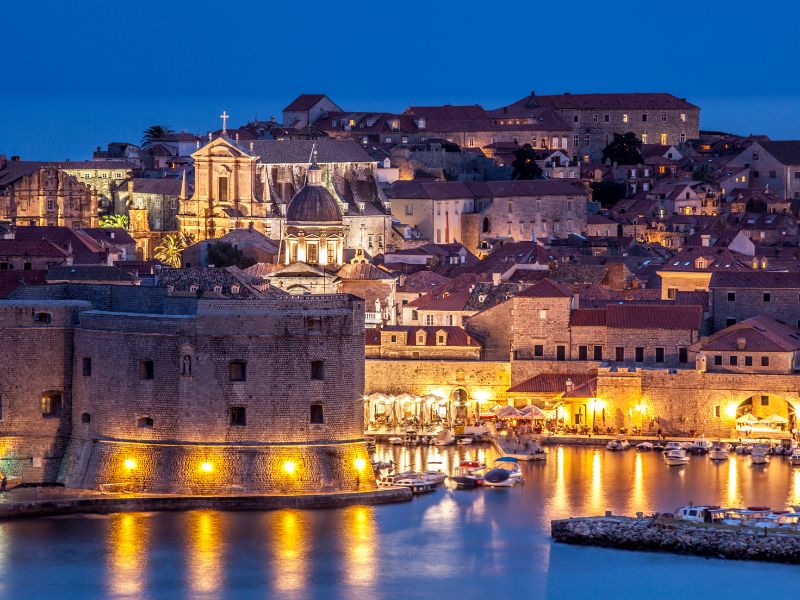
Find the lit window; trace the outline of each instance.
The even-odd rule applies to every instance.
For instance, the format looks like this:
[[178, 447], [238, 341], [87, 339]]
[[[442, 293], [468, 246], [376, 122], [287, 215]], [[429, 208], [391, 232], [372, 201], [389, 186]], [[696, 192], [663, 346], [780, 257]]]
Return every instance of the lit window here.
[[60, 392], [46, 392], [41, 399], [41, 411], [42, 417], [49, 418], [61, 416], [61, 403], [62, 397]]
[[686, 113], [680, 113], [680, 121], [682, 122], [686, 122]]
[[623, 114], [622, 119], [623, 123], [627, 123], [629, 122], [629, 118], [628, 114]]

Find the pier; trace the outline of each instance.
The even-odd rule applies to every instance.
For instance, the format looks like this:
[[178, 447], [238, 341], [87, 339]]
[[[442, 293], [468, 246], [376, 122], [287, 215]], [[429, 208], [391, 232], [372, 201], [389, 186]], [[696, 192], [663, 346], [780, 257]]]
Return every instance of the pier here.
[[664, 516], [639, 517], [635, 518], [609, 515], [604, 517], [571, 518], [551, 521], [551, 534], [555, 542], [632, 550], [667, 552], [719, 558], [800, 564], [800, 532], [783, 530], [687, 522]]

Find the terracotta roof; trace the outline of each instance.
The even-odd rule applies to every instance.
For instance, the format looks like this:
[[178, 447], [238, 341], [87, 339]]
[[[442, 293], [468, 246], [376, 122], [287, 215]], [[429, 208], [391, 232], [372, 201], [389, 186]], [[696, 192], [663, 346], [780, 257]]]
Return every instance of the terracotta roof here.
[[407, 305], [419, 310], [458, 311], [463, 311], [467, 310], [467, 304], [471, 296], [470, 290], [458, 290], [452, 292], [448, 291], [441, 294], [423, 296], [411, 302]]
[[450, 279], [444, 276], [431, 271], [424, 270], [407, 276], [404, 281], [403, 285], [397, 287], [397, 293], [427, 293], [435, 289], [448, 283]]
[[[161, 178], [133, 178], [134, 192], [139, 193], [163, 195], [179, 196], [181, 191], [182, 178], [169, 178], [163, 177]], [[121, 184], [118, 190], [122, 192], [126, 192], [128, 188], [128, 181]], [[187, 188], [189, 179], [187, 176]]]
[[597, 376], [595, 372], [579, 372], [575, 373], [541, 373], [506, 390], [510, 393], [539, 393], [566, 394], [569, 381], [573, 386], [573, 394], [579, 388], [585, 391], [588, 395], [579, 397], [592, 397], [596, 388]]
[[522, 298], [534, 298], [557, 297], [569, 298], [573, 296], [571, 288], [557, 283], [549, 279], [544, 279], [532, 285], [516, 295]]
[[358, 264], [346, 264], [341, 267], [337, 273], [338, 278], [345, 280], [392, 280], [396, 277], [369, 263], [360, 263]]
[[397, 332], [402, 335], [406, 335], [406, 346], [417, 346], [416, 333], [421, 330], [426, 333], [424, 346], [437, 346], [436, 339], [436, 333], [443, 330], [447, 335], [446, 346], [461, 346], [480, 347], [480, 344], [466, 332], [463, 328], [455, 326], [387, 326], [381, 329], [373, 329], [379, 334], [370, 333], [371, 340], [367, 341], [367, 345], [376, 345], [380, 343], [380, 339], [379, 335], [380, 331]]
[[548, 106], [558, 110], [604, 109], [615, 110], [629, 109], [634, 110], [647, 110], [670, 109], [699, 110], [697, 106], [667, 93], [608, 93], [576, 94], [567, 93], [556, 95], [537, 95], [531, 94], [508, 106], [530, 108], [542, 106]]
[[112, 245], [125, 244], [135, 244], [135, 240], [131, 236], [124, 228], [118, 227], [109, 227], [107, 228], [85, 228], [81, 230], [93, 239], [99, 241], [105, 242]]
[[740, 288], [773, 289], [800, 289], [800, 272], [777, 272], [757, 270], [737, 272], [716, 272], [712, 274], [709, 286], [711, 288]]
[[780, 141], [764, 141], [758, 142], [760, 146], [783, 165], [800, 165], [800, 140], [782, 140]]
[[72, 266], [55, 266], [48, 269], [46, 278], [48, 282], [60, 282], [67, 281], [71, 282], [102, 281], [108, 282], [121, 281], [132, 282], [136, 280], [136, 276], [116, 266], [88, 265], [76, 265]]
[[282, 110], [287, 111], [305, 111], [310, 110], [313, 106], [326, 97], [324, 94], [301, 94]]
[[766, 315], [761, 315], [737, 323], [714, 334], [705, 341], [696, 345], [701, 351], [718, 351], [789, 352], [800, 350], [800, 330], [777, 321]]
[[8, 298], [15, 290], [24, 285], [44, 285], [46, 282], [46, 275], [47, 271], [43, 270], [2, 270], [0, 273], [0, 299]]
[[[310, 164], [312, 148], [317, 150], [317, 163], [322, 164], [354, 162], [367, 163], [376, 162], [353, 139], [319, 139], [317, 140], [261, 140], [239, 143], [238, 147], [249, 154], [259, 156], [258, 163], [263, 164], [297, 164], [306, 165]], [[252, 143], [253, 150], [249, 150]]]
[[46, 257], [65, 258], [69, 256], [68, 252], [55, 244], [43, 239], [0, 239], [0, 257], [18, 257], [22, 256], [37, 257]]
[[521, 197], [554, 195], [559, 196], [585, 196], [586, 192], [582, 185], [576, 180], [517, 180], [473, 182], [448, 181], [436, 182], [412, 181], [397, 181], [385, 190], [387, 197], [401, 199], [443, 199], [490, 197]]
[[587, 326], [600, 327], [606, 325], [606, 312], [605, 308], [590, 308], [586, 309], [576, 309], [571, 311], [570, 316], [570, 326]]
[[606, 326], [615, 328], [642, 329], [691, 330], [699, 330], [701, 326], [703, 307], [694, 305], [663, 305], [611, 304], [606, 306]]

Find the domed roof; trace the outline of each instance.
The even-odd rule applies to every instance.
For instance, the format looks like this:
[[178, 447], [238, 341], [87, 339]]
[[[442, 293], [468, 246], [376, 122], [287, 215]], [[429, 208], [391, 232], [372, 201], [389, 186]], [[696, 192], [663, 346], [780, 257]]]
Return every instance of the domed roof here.
[[306, 185], [296, 194], [290, 202], [287, 211], [287, 222], [313, 223], [317, 222], [321, 223], [342, 222], [342, 215], [338, 203], [323, 185]]

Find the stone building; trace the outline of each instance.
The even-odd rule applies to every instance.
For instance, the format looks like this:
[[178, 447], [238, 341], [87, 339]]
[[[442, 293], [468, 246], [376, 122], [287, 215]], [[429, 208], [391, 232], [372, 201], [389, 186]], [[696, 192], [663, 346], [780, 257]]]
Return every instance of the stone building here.
[[775, 272], [760, 270], [749, 270], [737, 272], [716, 272], [711, 275], [709, 286], [709, 308], [711, 324], [714, 331], [718, 331], [736, 323], [761, 315], [766, 315], [792, 326], [800, 326], [800, 272]]
[[368, 329], [366, 335], [366, 357], [388, 359], [457, 360], [472, 360], [481, 358], [481, 345], [461, 327], [447, 326], [389, 326], [381, 328]]
[[67, 265], [72, 265], [73, 259], [69, 249], [43, 239], [33, 240], [0, 239], [0, 270], [47, 270], [50, 266]]
[[0, 156], [0, 219], [10, 221], [12, 225], [52, 225], [72, 227], [96, 227], [98, 223], [98, 194], [91, 186], [56, 166], [43, 163], [13, 160], [7, 161], [5, 156]]
[[614, 133], [622, 134], [632, 131], [644, 144], [675, 145], [699, 138], [699, 108], [685, 100], [663, 93], [562, 94], [540, 96], [531, 91], [531, 94], [505, 107], [490, 111], [491, 115], [499, 120], [530, 120], [532, 112], [544, 109], [551, 109], [571, 127], [570, 146], [573, 154], [585, 162], [599, 162], [602, 157], [602, 149], [612, 141]]
[[275, 240], [283, 236], [289, 202], [305, 185], [314, 149], [320, 168], [320, 184], [332, 195], [339, 207], [344, 225], [344, 247], [351, 249], [361, 246], [373, 253], [383, 252], [391, 233], [391, 217], [388, 210], [388, 202], [376, 181], [374, 161], [352, 140], [260, 140], [236, 143], [223, 135], [202, 147], [192, 155], [195, 161], [195, 182], [193, 196], [180, 203], [180, 211], [177, 217], [181, 231], [192, 235], [196, 241], [221, 236], [233, 229], [251, 227]]
[[265, 298], [241, 300], [170, 296], [164, 288], [91, 285], [24, 287], [25, 298], [0, 302], [0, 326], [4, 340], [0, 395], [2, 399], [3, 471], [26, 482], [61, 482], [69, 487], [191, 493], [279, 493], [371, 489], [374, 484], [363, 439], [363, 408], [360, 400], [364, 379], [363, 301], [347, 296]]
[[751, 144], [728, 163], [728, 168], [744, 168], [749, 169], [750, 187], [763, 188], [767, 187], [787, 199], [800, 199], [800, 141], [792, 140], [782, 140], [780, 141], [757, 141]]
[[135, 162], [129, 161], [102, 160], [55, 163], [63, 172], [71, 175], [94, 190], [98, 199], [98, 209], [104, 213], [114, 213], [114, 192], [121, 183], [131, 178], [133, 171], [138, 166]]

